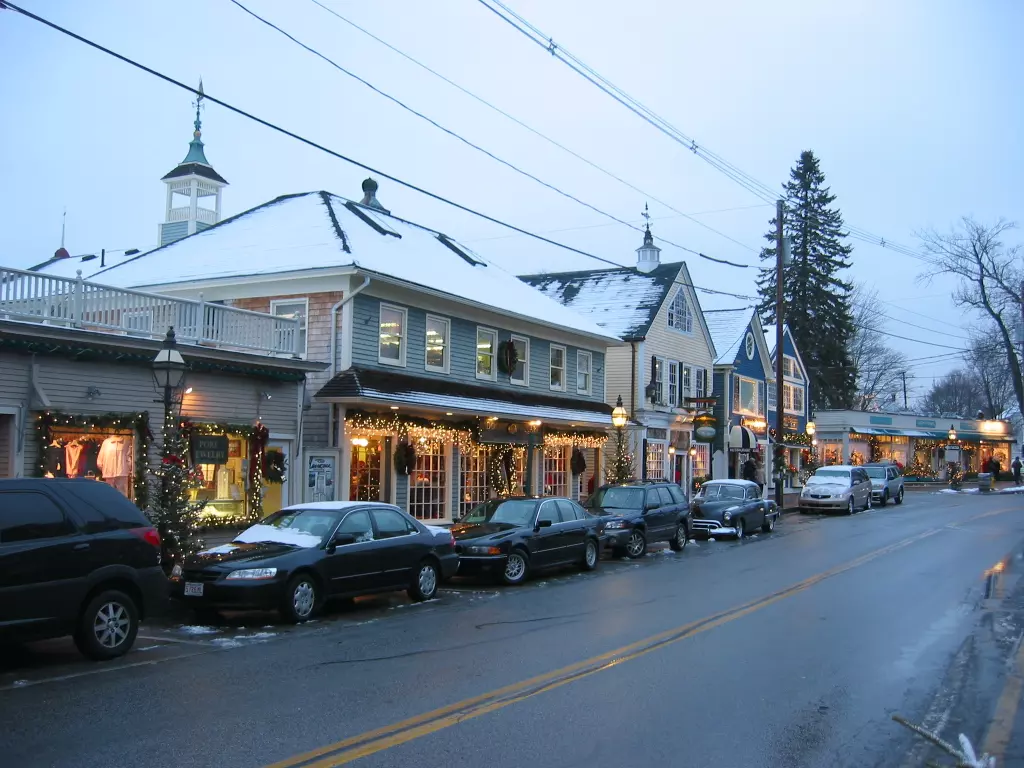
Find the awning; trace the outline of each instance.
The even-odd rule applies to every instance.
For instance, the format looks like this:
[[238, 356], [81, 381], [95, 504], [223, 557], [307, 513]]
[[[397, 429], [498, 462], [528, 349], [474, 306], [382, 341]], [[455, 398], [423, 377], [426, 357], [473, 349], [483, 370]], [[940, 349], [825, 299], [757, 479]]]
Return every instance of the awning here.
[[747, 451], [752, 450], [758, 445], [758, 439], [754, 432], [748, 427], [738, 425], [731, 428], [729, 436], [729, 446], [730, 450], [736, 450]]
[[851, 433], [871, 435], [880, 435], [884, 434], [881, 430], [877, 429], [869, 428], [855, 428], [851, 427], [850, 430]]

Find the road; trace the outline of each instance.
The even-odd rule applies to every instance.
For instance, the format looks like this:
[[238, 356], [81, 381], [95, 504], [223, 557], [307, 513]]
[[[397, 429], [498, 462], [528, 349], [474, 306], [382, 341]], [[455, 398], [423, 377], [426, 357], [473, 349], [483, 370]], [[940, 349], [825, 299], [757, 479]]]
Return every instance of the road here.
[[774, 533], [736, 542], [700, 542], [678, 555], [658, 551], [637, 562], [605, 560], [594, 574], [556, 573], [517, 589], [460, 583], [433, 602], [414, 606], [402, 598], [366, 601], [301, 627], [266, 626], [266, 616], [204, 631], [172, 625], [146, 627], [134, 653], [110, 666], [77, 660], [64, 640], [43, 644], [0, 661], [0, 761], [5, 766], [214, 766], [230, 768], [356, 765], [367, 768], [426, 766], [511, 768], [521, 766], [918, 766], [935, 755], [889, 719], [898, 712], [953, 739], [960, 731], [1006, 758], [999, 765], [1024, 765], [1024, 714], [1019, 707], [1024, 678], [1007, 667], [1024, 662], [1020, 641], [1024, 621], [1024, 498], [910, 493], [904, 505], [838, 518], [787, 516]]

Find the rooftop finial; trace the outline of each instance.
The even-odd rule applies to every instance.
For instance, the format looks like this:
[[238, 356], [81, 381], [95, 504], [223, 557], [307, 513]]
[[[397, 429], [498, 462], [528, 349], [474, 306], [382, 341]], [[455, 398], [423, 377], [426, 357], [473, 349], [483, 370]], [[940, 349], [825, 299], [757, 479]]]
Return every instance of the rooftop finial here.
[[644, 246], [653, 246], [653, 237], [650, 228], [650, 217], [648, 205], [646, 202], [644, 209], [642, 216], [645, 220], [645, 225]]
[[202, 78], [200, 78], [197, 97], [193, 104], [196, 110], [196, 116], [194, 124], [194, 137], [198, 140], [201, 136], [201, 110], [206, 107], [203, 103], [204, 97]]

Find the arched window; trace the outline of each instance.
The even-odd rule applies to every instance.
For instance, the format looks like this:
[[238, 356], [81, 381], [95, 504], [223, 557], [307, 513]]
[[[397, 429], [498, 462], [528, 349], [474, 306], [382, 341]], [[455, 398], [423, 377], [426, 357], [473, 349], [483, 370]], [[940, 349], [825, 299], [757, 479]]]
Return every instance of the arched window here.
[[685, 289], [681, 288], [677, 290], [668, 307], [668, 326], [687, 333], [692, 333], [693, 327], [693, 316], [686, 297]]

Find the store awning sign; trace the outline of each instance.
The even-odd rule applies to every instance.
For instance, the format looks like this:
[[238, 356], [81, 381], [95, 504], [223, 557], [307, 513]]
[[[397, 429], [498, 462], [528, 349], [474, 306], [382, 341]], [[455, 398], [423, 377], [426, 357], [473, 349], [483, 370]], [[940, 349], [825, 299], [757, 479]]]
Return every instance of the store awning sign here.
[[483, 444], [505, 444], [528, 445], [530, 434], [525, 425], [515, 422], [497, 422], [490, 426], [480, 429], [478, 443]]
[[228, 437], [224, 435], [195, 435], [192, 439], [192, 450], [194, 463], [201, 464], [226, 464], [228, 459]]

